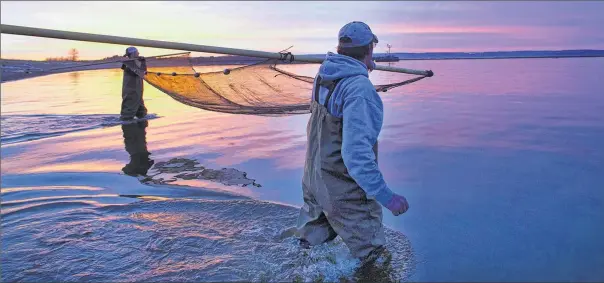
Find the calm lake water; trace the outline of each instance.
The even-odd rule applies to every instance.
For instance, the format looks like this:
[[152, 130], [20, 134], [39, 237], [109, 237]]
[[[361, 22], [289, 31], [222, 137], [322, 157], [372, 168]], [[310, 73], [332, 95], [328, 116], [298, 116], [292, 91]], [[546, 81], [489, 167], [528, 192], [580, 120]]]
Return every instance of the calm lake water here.
[[[380, 165], [387, 182], [394, 191], [407, 197], [411, 210], [396, 218], [384, 209], [384, 224], [408, 237], [417, 262], [411, 281], [604, 281], [604, 129], [604, 58], [576, 59], [465, 60], [397, 62], [394, 66], [434, 70], [434, 77], [381, 94], [385, 107], [385, 122], [380, 138]], [[116, 119], [120, 104], [121, 70], [99, 70], [54, 75], [2, 84], [2, 192], [3, 220], [2, 249], [12, 252], [1, 256], [6, 280], [24, 278], [66, 280], [70, 278], [25, 274], [14, 265], [19, 258], [37, 255], [62, 260], [55, 250], [22, 246], [28, 239], [16, 237], [27, 222], [36, 223], [38, 231], [53, 230], [45, 239], [66, 235], [61, 225], [78, 226], [70, 217], [42, 221], [44, 214], [67, 209], [59, 205], [50, 207], [36, 204], [49, 203], [43, 198], [76, 197], [84, 191], [102, 190], [135, 191], [158, 195], [131, 177], [121, 175], [121, 168], [129, 162], [129, 155], [124, 148], [124, 134]], [[179, 183], [240, 194], [255, 199], [297, 206], [302, 204], [301, 181], [304, 162], [306, 115], [273, 118], [212, 113], [182, 105], [147, 84], [144, 98], [150, 112], [159, 118], [150, 120], [144, 137], [152, 159], [157, 162], [179, 157], [194, 159], [209, 168], [237, 168], [263, 187], [241, 187], [196, 180]], [[399, 74], [373, 72], [370, 77], [375, 84], [394, 82], [407, 78]], [[183, 271], [178, 277], [154, 277], [151, 273], [133, 279], [205, 280]], [[7, 209], [19, 206], [20, 202], [35, 207], [35, 212], [5, 214]], [[302, 75], [314, 75], [318, 66], [300, 65], [289, 68]], [[89, 200], [98, 204], [131, 202], [109, 195]], [[77, 280], [112, 280], [110, 276], [80, 274]], [[190, 239], [178, 234], [157, 241], [185, 242]], [[114, 267], [132, 264], [128, 258], [111, 258]], [[172, 221], [173, 229], [182, 229], [187, 222]], [[142, 237], [139, 232], [125, 231], [124, 237]], [[207, 264], [191, 264], [190, 269], [205, 270]], [[198, 67], [198, 71], [221, 70], [219, 67]], [[44, 193], [30, 193], [34, 187], [45, 188]], [[53, 185], [71, 189], [52, 191]], [[215, 280], [237, 280], [217, 276]], [[150, 257], [151, 263], [162, 260]], [[96, 267], [107, 272], [114, 269]], [[167, 195], [182, 196], [172, 191]]]

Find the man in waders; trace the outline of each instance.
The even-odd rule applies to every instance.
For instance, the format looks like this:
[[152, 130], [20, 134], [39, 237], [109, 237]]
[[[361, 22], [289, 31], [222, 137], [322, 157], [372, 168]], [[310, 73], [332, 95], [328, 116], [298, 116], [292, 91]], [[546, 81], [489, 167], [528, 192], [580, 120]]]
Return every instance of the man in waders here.
[[321, 244], [334, 239], [339, 235], [347, 245], [353, 256], [363, 260], [380, 253], [384, 250], [385, 238], [382, 222], [382, 205], [389, 209], [394, 215], [399, 215], [407, 211], [409, 206], [405, 198], [392, 192], [386, 184], [377, 164], [377, 139], [381, 129], [383, 120], [383, 107], [382, 102], [368, 76], [368, 72], [376, 67], [372, 57], [374, 45], [379, 41], [367, 25], [361, 22], [351, 22], [343, 27], [339, 32], [338, 54], [329, 52], [321, 66], [314, 82], [310, 119], [307, 126], [307, 135], [308, 141], [304, 173], [302, 185], [304, 202], [299, 215], [296, 234], [300, 239], [301, 246], [308, 247]]
[[147, 69], [144, 57], [140, 57], [138, 50], [134, 47], [128, 47], [124, 56], [134, 60], [125, 61], [121, 67], [124, 71], [123, 79], [121, 113], [120, 119], [126, 121], [133, 120], [134, 117], [141, 118], [145, 117], [147, 113], [147, 110], [144, 104], [143, 95], [143, 78]]

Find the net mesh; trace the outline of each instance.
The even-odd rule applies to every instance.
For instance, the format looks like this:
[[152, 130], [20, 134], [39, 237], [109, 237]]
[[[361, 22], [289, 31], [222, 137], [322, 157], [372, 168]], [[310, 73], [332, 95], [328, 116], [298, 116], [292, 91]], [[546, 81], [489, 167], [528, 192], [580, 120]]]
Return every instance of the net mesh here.
[[[197, 73], [187, 56], [177, 56], [179, 57], [159, 58], [147, 61], [147, 73], [144, 78], [148, 83], [162, 91], [181, 103], [206, 110], [227, 113], [272, 116], [303, 114], [310, 113], [310, 104], [314, 78], [295, 74], [277, 67], [285, 62], [277, 59], [271, 59], [225, 71]], [[403, 82], [385, 85], [375, 85], [376, 91], [384, 91], [423, 79], [425, 77], [421, 76]], [[183, 63], [175, 67], [167, 67], [178, 63]], [[172, 72], [165, 72], [168, 68]]]

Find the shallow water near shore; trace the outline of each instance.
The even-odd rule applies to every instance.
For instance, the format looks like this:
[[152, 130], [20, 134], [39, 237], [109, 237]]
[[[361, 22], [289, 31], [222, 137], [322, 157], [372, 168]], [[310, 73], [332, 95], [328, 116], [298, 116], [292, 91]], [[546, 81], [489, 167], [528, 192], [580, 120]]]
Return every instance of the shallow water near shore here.
[[[144, 101], [155, 118], [137, 130], [111, 122], [120, 106], [121, 70], [97, 70], [47, 76], [2, 84], [2, 278], [6, 281], [81, 281], [193, 281], [282, 280], [351, 277], [356, 264], [340, 241], [303, 253], [292, 239], [275, 240], [281, 230], [295, 224], [296, 209], [302, 204], [301, 187], [308, 115], [275, 118], [212, 113], [182, 105], [146, 84]], [[604, 281], [604, 226], [604, 103], [603, 58], [575, 59], [543, 59], [400, 62], [394, 66], [433, 70], [437, 76], [381, 94], [385, 107], [385, 123], [380, 138], [380, 167], [390, 187], [410, 200], [410, 211], [399, 218], [383, 211], [397, 279], [425, 281]], [[135, 136], [142, 140], [156, 165], [177, 158], [193, 160], [213, 174], [190, 174], [159, 184], [124, 175], [121, 169], [131, 162], [124, 136]], [[370, 77], [375, 84], [396, 82], [407, 77], [374, 71]], [[295, 65], [287, 68], [304, 75], [314, 75], [316, 65]], [[234, 172], [233, 183], [215, 172]], [[197, 67], [199, 71], [220, 70], [225, 66]], [[151, 167], [148, 174], [158, 173]]]

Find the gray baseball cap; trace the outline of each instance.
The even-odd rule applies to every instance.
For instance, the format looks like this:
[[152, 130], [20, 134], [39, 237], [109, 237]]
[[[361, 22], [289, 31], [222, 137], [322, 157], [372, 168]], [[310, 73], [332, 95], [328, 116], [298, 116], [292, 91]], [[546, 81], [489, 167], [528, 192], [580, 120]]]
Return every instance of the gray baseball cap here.
[[355, 21], [347, 24], [341, 28], [338, 35], [339, 41], [339, 46], [344, 48], [365, 46], [372, 42], [377, 43], [379, 42], [377, 36], [373, 33], [368, 25], [362, 22]]
[[136, 47], [131, 47], [133, 46], [127, 48], [124, 56], [129, 56], [129, 55], [138, 51]]

